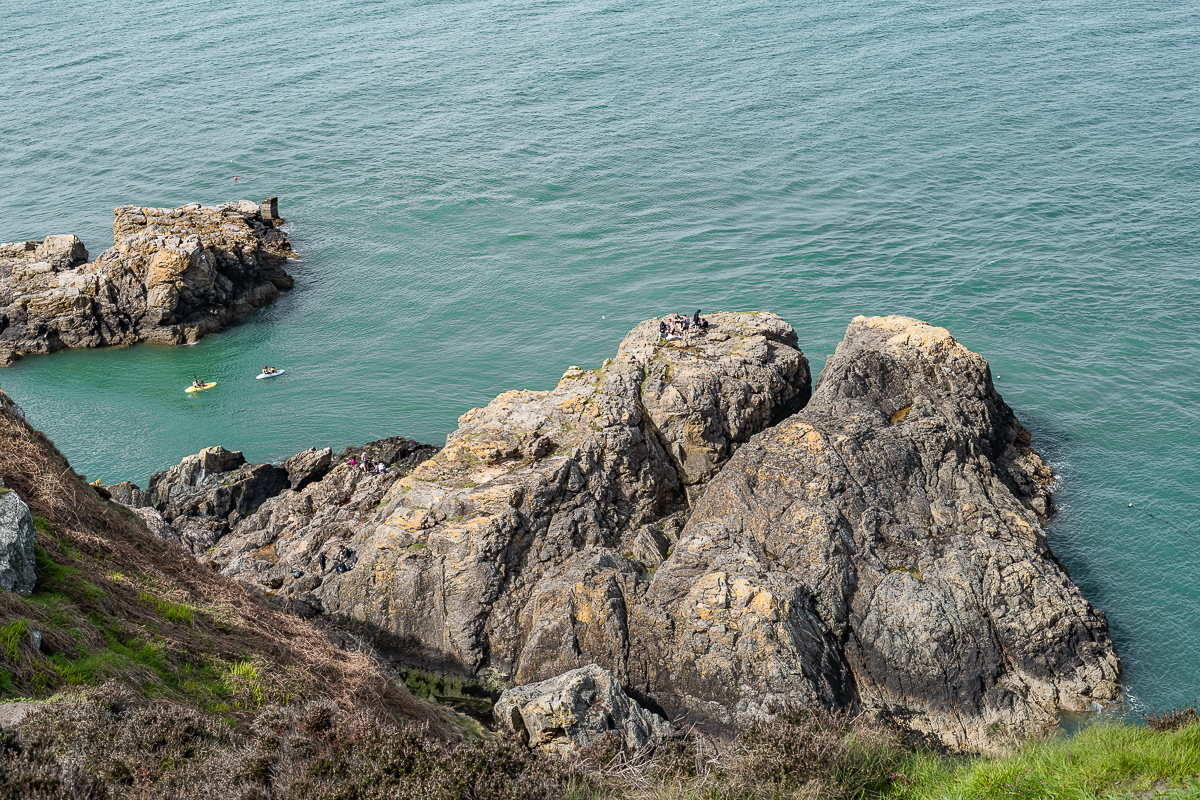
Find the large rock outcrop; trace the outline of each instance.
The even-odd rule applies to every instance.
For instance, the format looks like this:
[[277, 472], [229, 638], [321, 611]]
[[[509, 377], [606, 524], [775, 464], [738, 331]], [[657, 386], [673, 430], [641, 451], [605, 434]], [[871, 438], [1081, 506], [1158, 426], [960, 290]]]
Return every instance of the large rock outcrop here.
[[987, 362], [941, 329], [904, 317], [857, 317], [822, 373], [812, 400], [802, 412], [754, 438], [735, 455], [698, 504], [677, 545], [632, 614], [631, 682], [668, 708], [702, 715], [715, 710], [693, 700], [716, 701], [716, 715], [745, 716], [772, 702], [862, 706], [957, 747], [992, 749], [1005, 740], [1053, 726], [1056, 712], [1085, 710], [1094, 700], [1116, 700], [1120, 667], [1103, 614], [1089, 605], [1049, 549], [1042, 521], [1050, 509], [1050, 470], [1029, 447], [1029, 435], [993, 387]]
[[402, 662], [501, 688], [534, 683], [597, 663], [641, 702], [718, 731], [797, 705], [868, 710], [960, 749], [995, 750], [1015, 737], [1054, 726], [1055, 714], [1118, 698], [1119, 665], [1103, 614], [1088, 604], [1049, 549], [1043, 523], [1052, 510], [1049, 469], [1029, 446], [1031, 438], [993, 387], [987, 362], [941, 329], [904, 317], [855, 318], [811, 395], [808, 366], [790, 326], [770, 314], [717, 314], [708, 335], [677, 343], [659, 341], [653, 320], [637, 327], [598, 370], [569, 369], [551, 391], [511, 391], [464, 415], [442, 451], [406, 470], [373, 477], [336, 460], [319, 479], [303, 469], [323, 459], [316, 450], [296, 458], [292, 489], [269, 498], [253, 513], [231, 514], [210, 556], [222, 570], [307, 616], [323, 614], [354, 629]]
[[35, 553], [35, 529], [30, 510], [14, 491], [4, 486], [3, 480], [0, 480], [0, 589], [28, 596], [33, 590], [37, 581]]
[[[485, 408], [466, 412], [443, 450], [379, 494], [381, 483], [340, 467], [298, 493], [277, 498], [237, 525], [212, 553], [225, 572], [293, 600], [306, 611], [319, 610], [353, 624], [411, 664], [464, 676], [530, 683], [591, 663], [595, 650], [620, 652], [623, 640], [570, 641], [570, 612], [552, 606], [560, 583], [597, 561], [620, 565], [624, 581], [646, 583], [643, 572], [662, 562], [683, 525], [690, 503], [742, 442], [803, 406], [812, 386], [808, 366], [791, 327], [772, 314], [715, 314], [708, 334], [685, 343], [659, 344], [656, 321], [645, 322], [627, 336], [615, 357], [593, 371], [571, 367], [552, 391], [506, 391]], [[356, 558], [350, 571], [294, 579], [294, 572], [348, 545]], [[602, 583], [577, 614], [624, 617], [620, 591]]]
[[243, 201], [210, 208], [192, 204], [173, 209], [126, 206], [115, 209], [114, 245], [89, 264], [84, 244], [73, 235], [48, 236], [44, 241], [0, 244], [0, 364], [7, 364], [22, 355], [53, 352], [64, 348], [130, 344], [145, 341], [173, 344], [189, 343], [240, 319], [255, 308], [271, 302], [294, 284], [283, 265], [294, 256], [285, 233], [276, 226], [277, 220], [264, 220], [257, 204]]
[[632, 754], [661, 742], [674, 732], [669, 722], [644, 709], [627, 695], [611, 672], [593, 664], [538, 683], [505, 690], [495, 705], [493, 715], [498, 727], [521, 738], [527, 745], [566, 755], [613, 736]]
[[[560, 580], [598, 558], [619, 563], [630, 582], [667, 555], [649, 543], [661, 539], [668, 547], [688, 510], [688, 497], [697, 495], [742, 441], [803, 405], [811, 388], [808, 366], [790, 326], [771, 314], [716, 314], [709, 335], [688, 346], [660, 346], [655, 321], [643, 323], [624, 339], [616, 357], [595, 370], [569, 368], [553, 391], [506, 391], [485, 408], [466, 412], [443, 450], [390, 490], [377, 517], [364, 526], [353, 544], [361, 559], [354, 571], [325, 580], [320, 595], [325, 612], [356, 622], [418, 663], [454, 672], [528, 684], [597, 660], [591, 650], [620, 651], [623, 639], [578, 643], [570, 633], [571, 608], [552, 608], [542, 597]], [[626, 611], [621, 590], [604, 584], [576, 614], [623, 619]]]

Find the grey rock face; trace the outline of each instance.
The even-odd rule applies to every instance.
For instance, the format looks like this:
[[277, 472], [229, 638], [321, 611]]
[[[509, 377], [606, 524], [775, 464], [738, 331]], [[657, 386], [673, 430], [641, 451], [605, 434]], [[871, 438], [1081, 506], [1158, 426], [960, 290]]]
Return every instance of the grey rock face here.
[[615, 677], [605, 669], [593, 664], [538, 683], [514, 688], [504, 692], [494, 708], [493, 713], [499, 727], [518, 736], [530, 746], [565, 754], [609, 736], [615, 736], [630, 750], [635, 752], [662, 741], [674, 731], [670, 723], [645, 709], [625, 694]]
[[[0, 412], [6, 413], [17, 419], [24, 420], [25, 416], [23, 409], [4, 392], [0, 389]], [[4, 484], [0, 481], [0, 487]]]
[[314, 447], [297, 454], [286, 460], [283, 464], [283, 468], [287, 472], [289, 484], [292, 489], [298, 490], [323, 477], [328, 471], [332, 462], [332, 448], [325, 448], [319, 451]]
[[31, 594], [37, 581], [34, 545], [35, 539], [35, 530], [30, 510], [14, 491], [0, 487], [0, 589], [23, 595]]
[[[810, 393], [809, 370], [790, 326], [771, 314], [714, 314], [710, 335], [685, 344], [660, 344], [655, 320], [641, 324], [625, 338], [616, 356], [594, 371], [570, 367], [552, 391], [506, 391], [485, 408], [465, 413], [444, 449], [390, 489], [377, 513], [357, 525], [353, 545], [361, 558], [355, 571], [330, 577], [319, 590], [324, 610], [385, 637], [416, 664], [473, 676], [495, 672], [523, 684], [543, 679], [620, 651], [625, 600], [618, 583], [634, 592], [644, 565], [632, 560], [639, 528], [686, 512], [688, 504], [737, 447], [767, 425], [799, 408]], [[598, 583], [563, 607], [562, 581], [577, 570], [586, 570]], [[571, 620], [613, 616], [615, 621], [593, 637], [575, 635]], [[588, 567], [598, 557], [604, 566]]]
[[12, 730], [18, 727], [27, 719], [41, 708], [41, 703], [22, 701], [11, 701], [0, 704], [0, 729]]
[[199, 553], [211, 548], [239, 518], [249, 514], [288, 487], [288, 474], [285, 469], [268, 464], [254, 465], [246, 463], [242, 453], [217, 446], [205, 449], [168, 470], [151, 476], [145, 493], [127, 481], [107, 488], [113, 499], [137, 510], [144, 508], [154, 509], [155, 514], [142, 514], [150, 529], [165, 539], [181, 541], [190, 552]]
[[283, 265], [294, 256], [286, 236], [272, 221], [264, 221], [255, 204], [228, 203], [214, 208], [192, 204], [173, 209], [126, 206], [115, 209], [114, 244], [91, 263], [82, 242], [72, 235], [48, 236], [44, 241], [0, 244], [0, 365], [9, 363], [20, 355], [52, 352], [68, 347], [93, 347], [149, 341], [171, 344], [190, 343], [243, 317], [254, 308], [269, 303], [294, 284]]
[[1117, 698], [1120, 667], [1103, 614], [1089, 606], [1050, 551], [1042, 521], [1049, 504], [1050, 470], [1029, 447], [1029, 435], [996, 392], [985, 360], [957, 343], [945, 330], [903, 317], [858, 318], [825, 367], [811, 402], [802, 412], [761, 434], [739, 450], [696, 507], [677, 545], [632, 615], [631, 680], [668, 709], [694, 709], [689, 696], [715, 700], [737, 715], [751, 713], [762, 698], [864, 708], [895, 718], [956, 748], [995, 749], [995, 733], [1024, 735], [1053, 726], [1055, 713]]
[[407, 471], [426, 460], [437, 452], [439, 448], [402, 437], [390, 437], [369, 443], [360, 447], [349, 447], [343, 450], [342, 454], [333, 461], [339, 465], [354, 456], [358, 461], [364, 456], [376, 463], [381, 462], [390, 468]]

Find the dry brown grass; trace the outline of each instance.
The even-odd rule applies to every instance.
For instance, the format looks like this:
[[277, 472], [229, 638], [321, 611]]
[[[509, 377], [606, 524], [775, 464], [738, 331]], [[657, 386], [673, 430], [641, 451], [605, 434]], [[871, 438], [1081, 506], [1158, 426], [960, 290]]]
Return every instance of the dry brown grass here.
[[[202, 565], [149, 532], [135, 514], [102, 498], [80, 478], [48, 439], [17, 418], [0, 411], [0, 476], [50, 527], [36, 537], [50, 568], [42, 569], [34, 598], [0, 597], [0, 626], [30, 624], [45, 636], [42, 652], [33, 649], [23, 636], [7, 666], [17, 693], [42, 696], [79, 679], [116, 678], [171, 698], [173, 672], [182, 686], [193, 669], [231, 670], [227, 677], [236, 686], [240, 664], [244, 675], [254, 675], [243, 702], [235, 697], [228, 713], [247, 717], [261, 703], [328, 697], [345, 708], [368, 707], [399, 719], [421, 721], [438, 730], [449, 730], [445, 717], [387, 679], [367, 655], [339, 650], [308, 622], [270, 608], [249, 590]], [[71, 673], [65, 665], [114, 642], [119, 646], [148, 642], [161, 654], [162, 670], [129, 666], [131, 674], [90, 676]], [[164, 619], [163, 608], [174, 609], [173, 619]], [[38, 603], [39, 596], [50, 596], [56, 603]], [[60, 654], [53, 663], [46, 652]]]

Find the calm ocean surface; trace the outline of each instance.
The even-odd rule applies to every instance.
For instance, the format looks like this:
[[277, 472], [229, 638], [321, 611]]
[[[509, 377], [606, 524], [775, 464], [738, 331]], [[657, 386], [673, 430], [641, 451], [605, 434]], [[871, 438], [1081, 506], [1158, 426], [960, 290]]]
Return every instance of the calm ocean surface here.
[[[112, 207], [128, 204], [169, 206], [278, 195], [299, 260], [294, 291], [240, 325], [189, 348], [140, 347], [29, 358], [0, 373], [0, 383], [89, 478], [138, 481], [209, 444], [244, 450], [250, 460], [279, 459], [311, 445], [341, 447], [399, 433], [440, 445], [460, 414], [508, 388], [550, 388], [568, 365], [597, 366], [636, 322], [672, 310], [773, 310], [794, 325], [816, 374], [855, 314], [906, 313], [943, 326], [991, 362], [998, 386], [1061, 477], [1050, 541], [1092, 603], [1106, 610], [1123, 660], [1130, 711], [1178, 705], [1200, 695], [1200, 431], [1199, 273], [1200, 15], [1193, 3], [1023, 1], [973, 6], [950, 2], [534, 1], [108, 3], [68, 0], [33, 5], [0, 0], [0, 242], [75, 232], [95, 256], [111, 244]], [[196, 372], [221, 386], [195, 398], [182, 391]], [[288, 370], [273, 382], [251, 379], [264, 362]]]

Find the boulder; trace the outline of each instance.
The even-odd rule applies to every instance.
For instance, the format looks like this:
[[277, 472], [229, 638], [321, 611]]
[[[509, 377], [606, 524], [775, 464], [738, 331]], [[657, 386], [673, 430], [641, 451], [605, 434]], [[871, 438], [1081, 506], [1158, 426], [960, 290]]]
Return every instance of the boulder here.
[[282, 465], [287, 474], [290, 487], [295, 490], [299, 490], [316, 480], [320, 479], [327, 473], [332, 461], [332, 448], [325, 448], [318, 451], [314, 446], [287, 459]]
[[669, 722], [643, 708], [626, 694], [612, 674], [593, 663], [541, 682], [505, 690], [492, 711], [499, 728], [513, 733], [530, 746], [566, 755], [608, 737], [616, 737], [629, 751], [636, 752], [659, 743], [674, 732]]
[[31, 594], [37, 581], [34, 544], [35, 540], [35, 529], [29, 508], [12, 489], [0, 486], [0, 589], [23, 595]]
[[115, 209], [114, 245], [90, 263], [83, 243], [73, 235], [48, 236], [44, 241], [0, 244], [0, 365], [30, 353], [47, 353], [70, 347], [93, 347], [151, 341], [169, 344], [189, 343], [238, 320], [254, 308], [269, 303], [294, 284], [283, 265], [294, 256], [285, 233], [247, 205], [227, 204], [214, 208], [191, 204], [174, 209], [126, 206]]
[[0, 730], [14, 730], [42, 707], [40, 703], [25, 701], [9, 701], [0, 704]]
[[718, 703], [718, 716], [744, 722], [770, 705], [797, 704], [860, 708], [895, 720], [955, 748], [993, 750], [1012, 738], [1054, 727], [1056, 714], [1118, 699], [1120, 666], [1104, 615], [1089, 605], [1050, 550], [1042, 521], [1052, 507], [1049, 496], [1050, 470], [1030, 447], [1030, 436], [993, 387], [987, 361], [955, 341], [946, 330], [904, 317], [857, 317], [824, 369], [808, 407], [742, 446], [698, 503], [673, 551], [631, 613], [630, 682], [670, 711], [700, 719], [713, 715], [697, 698]]

